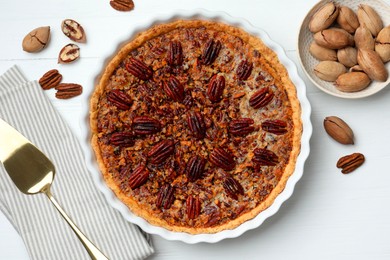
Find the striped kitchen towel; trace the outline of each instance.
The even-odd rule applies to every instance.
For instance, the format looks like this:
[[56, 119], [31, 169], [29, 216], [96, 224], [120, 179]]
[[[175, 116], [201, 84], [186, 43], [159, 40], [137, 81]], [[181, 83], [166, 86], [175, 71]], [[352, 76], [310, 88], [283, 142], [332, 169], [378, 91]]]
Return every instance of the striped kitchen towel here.
[[[149, 236], [141, 232], [136, 226], [129, 223], [115, 210], [108, 205], [103, 196], [94, 185], [92, 178], [84, 163], [84, 156], [77, 140], [41, 89], [40, 85], [35, 81], [29, 83], [19, 69], [15, 65], [0, 77], [0, 118], [7, 122], [18, 130], [47, 155], [55, 165], [57, 173], [52, 188], [53, 194], [70, 217], [89, 239], [110, 259], [124, 260], [129, 259], [143, 259], [150, 255], [154, 252]], [[2, 166], [0, 166], [0, 209], [11, 222], [24, 241], [31, 259], [89, 259], [87, 252], [70, 228], [47, 198], [42, 194], [31, 196], [21, 193], [12, 182]]]

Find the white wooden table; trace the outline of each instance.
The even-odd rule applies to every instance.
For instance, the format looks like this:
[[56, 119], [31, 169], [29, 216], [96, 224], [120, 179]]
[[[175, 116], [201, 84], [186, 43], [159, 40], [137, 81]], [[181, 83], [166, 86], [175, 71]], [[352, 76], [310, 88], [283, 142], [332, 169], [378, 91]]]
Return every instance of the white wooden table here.
[[[135, 0], [136, 9], [128, 13], [117, 12], [109, 6], [109, 0], [95, 1], [58, 0], [10, 1], [0, 0], [0, 73], [4, 72], [11, 66], [17, 63], [30, 80], [37, 79], [49, 69], [58, 68], [64, 76], [64, 82], [74, 82], [82, 84], [88, 92], [92, 87], [95, 73], [100, 66], [97, 61], [111, 52], [110, 48], [128, 37], [128, 28], [147, 21], [161, 13], [171, 13], [178, 9], [203, 8], [214, 11], [225, 11], [233, 16], [246, 18], [254, 25], [267, 31], [271, 38], [282, 45], [291, 59], [297, 64], [300, 74], [307, 84], [308, 97], [312, 106], [312, 121], [314, 130], [311, 142], [311, 153], [306, 165], [304, 175], [298, 184], [292, 197], [283, 205], [278, 213], [257, 229], [247, 232], [238, 238], [225, 240], [216, 244], [206, 244], [188, 245], [181, 242], [167, 241], [157, 236], [153, 236], [156, 253], [150, 259], [344, 259], [390, 259], [390, 173], [389, 169], [390, 155], [390, 92], [388, 88], [373, 96], [358, 100], [346, 100], [330, 96], [317, 89], [303, 74], [297, 58], [296, 43], [299, 26], [305, 15], [317, 0], [296, 1], [284, 0], [261, 1], [249, 0], [230, 1], [226, 0], [191, 0], [173, 1]], [[84, 25], [89, 42], [81, 47], [82, 58], [76, 63], [62, 66], [57, 64], [58, 50], [69, 41], [60, 31], [60, 22], [66, 18], [72, 18]], [[23, 242], [6, 218], [0, 212], [0, 259], [29, 259]], [[337, 115], [349, 123], [356, 135], [356, 144], [352, 146], [342, 146], [329, 138], [322, 127], [323, 118], [330, 115]], [[33, 28], [48, 25], [52, 27], [52, 39], [47, 49], [35, 56], [21, 51], [21, 40]], [[45, 92], [76, 134], [80, 137], [80, 118], [81, 98], [63, 101], [54, 99], [54, 91]], [[363, 152], [366, 156], [366, 163], [359, 169], [349, 175], [343, 175], [335, 166], [338, 158], [353, 152]]]

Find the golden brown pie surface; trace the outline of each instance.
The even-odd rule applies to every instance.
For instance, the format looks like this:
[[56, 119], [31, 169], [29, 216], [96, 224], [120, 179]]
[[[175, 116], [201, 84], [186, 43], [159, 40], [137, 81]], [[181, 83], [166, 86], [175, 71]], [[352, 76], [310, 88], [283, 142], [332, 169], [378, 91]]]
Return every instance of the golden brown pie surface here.
[[90, 118], [92, 133], [92, 143], [98, 163], [107, 184], [132, 211], [152, 224], [172, 230], [193, 233], [213, 233], [227, 229], [231, 229], [252, 218], [271, 205], [275, 198], [284, 188], [289, 177], [294, 171], [296, 159], [299, 153], [302, 128], [300, 105], [297, 99], [295, 87], [289, 78], [286, 70], [280, 63], [275, 53], [265, 46], [261, 40], [235, 27], [216, 22], [196, 20], [181, 20], [170, 23], [158, 25], [138, 35], [121, 49], [105, 69], [92, 97]]

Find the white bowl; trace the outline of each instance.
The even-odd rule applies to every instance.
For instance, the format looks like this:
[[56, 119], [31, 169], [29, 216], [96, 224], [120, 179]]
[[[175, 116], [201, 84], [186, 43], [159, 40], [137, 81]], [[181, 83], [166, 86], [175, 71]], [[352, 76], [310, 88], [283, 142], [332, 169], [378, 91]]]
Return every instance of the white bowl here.
[[[106, 185], [97, 165], [94, 153], [90, 144], [89, 117], [89, 95], [84, 95], [87, 99], [82, 103], [86, 104], [83, 109], [84, 115], [81, 122], [82, 130], [83, 146], [86, 158], [87, 167], [92, 174], [97, 187], [104, 195], [110, 205], [119, 211], [126, 220], [137, 225], [147, 233], [160, 235], [162, 237], [169, 240], [179, 240], [190, 244], [202, 242], [214, 243], [223, 239], [237, 237], [249, 230], [259, 226], [269, 217], [276, 213], [280, 207], [282, 203], [290, 197], [298, 180], [302, 177], [303, 171], [304, 163], [309, 154], [309, 141], [312, 131], [312, 126], [310, 120], [311, 107], [306, 96], [306, 87], [303, 81], [299, 76], [295, 65], [286, 55], [281, 46], [271, 40], [267, 34], [262, 30], [254, 27], [246, 21], [242, 19], [234, 18], [225, 13], [219, 12], [211, 12], [204, 10], [194, 10], [192, 11], [180, 11], [175, 14], [160, 16], [151, 19], [149, 23], [139, 27], [134, 31], [133, 35], [145, 30], [156, 24], [170, 22], [179, 19], [204, 19], [223, 22], [235, 26], [243, 28], [246, 31], [262, 39], [265, 44], [277, 53], [280, 60], [287, 69], [291, 78], [297, 89], [298, 97], [301, 103], [302, 112], [303, 130], [301, 144], [301, 152], [297, 159], [296, 168], [294, 172], [289, 179], [284, 190], [280, 193], [271, 206], [252, 219], [231, 230], [226, 230], [213, 234], [198, 234], [194, 235], [190, 234], [170, 231], [163, 228], [151, 225], [145, 220], [133, 214], [126, 205], [122, 203]], [[96, 85], [98, 81], [100, 74], [110, 59], [101, 60], [102, 67], [96, 73], [97, 76], [92, 84]], [[116, 53], [123, 44], [118, 44]]]
[[[335, 83], [323, 81], [314, 74], [314, 67], [320, 62], [312, 56], [309, 52], [310, 45], [313, 41], [313, 33], [309, 31], [308, 26], [310, 20], [314, 13], [318, 10], [325, 4], [331, 1], [327, 0], [322, 0], [315, 5], [308, 13], [304, 19], [301, 25], [298, 37], [298, 49], [300, 62], [306, 74], [313, 84], [323, 91], [331, 95], [343, 98], [348, 98], [353, 99], [366, 97], [374, 94], [380, 91], [390, 83], [390, 77], [384, 82], [372, 81], [370, 85], [365, 89], [358, 92], [343, 92], [338, 90], [333, 84]], [[383, 20], [385, 26], [390, 25], [390, 7], [383, 0], [334, 0], [333, 2], [349, 7], [356, 13], [358, 8], [359, 4], [366, 4], [374, 8]], [[387, 70], [390, 71], [390, 61], [386, 65]]]

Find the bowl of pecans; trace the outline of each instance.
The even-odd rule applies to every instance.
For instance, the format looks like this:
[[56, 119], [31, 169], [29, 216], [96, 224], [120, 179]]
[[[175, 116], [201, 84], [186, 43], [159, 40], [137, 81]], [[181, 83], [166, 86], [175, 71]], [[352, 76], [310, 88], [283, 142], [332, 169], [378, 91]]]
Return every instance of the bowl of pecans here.
[[300, 62], [307, 76], [316, 87], [329, 94], [343, 98], [363, 98], [374, 94], [381, 90], [389, 84], [390, 54], [390, 6], [381, 0], [323, 1], [316, 4], [305, 17], [301, 25], [298, 38], [298, 49]]

